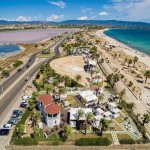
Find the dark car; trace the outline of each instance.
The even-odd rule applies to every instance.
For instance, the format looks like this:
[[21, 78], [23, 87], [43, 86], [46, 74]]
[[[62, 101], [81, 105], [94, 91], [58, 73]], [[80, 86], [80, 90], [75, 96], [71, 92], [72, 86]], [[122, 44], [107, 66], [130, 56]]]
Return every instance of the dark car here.
[[9, 129], [0, 129], [0, 135], [8, 135], [9, 133]]
[[23, 101], [20, 105], [21, 108], [27, 108], [28, 104], [29, 103], [25, 103]]
[[24, 113], [22, 111], [18, 110], [14, 110], [12, 114], [22, 115]]
[[18, 120], [14, 118], [12, 118], [6, 123], [10, 124], [15, 125], [18, 123]]

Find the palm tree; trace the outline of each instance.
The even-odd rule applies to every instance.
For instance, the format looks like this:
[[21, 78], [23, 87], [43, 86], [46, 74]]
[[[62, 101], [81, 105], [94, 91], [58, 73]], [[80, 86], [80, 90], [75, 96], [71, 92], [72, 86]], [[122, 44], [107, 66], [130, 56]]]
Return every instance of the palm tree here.
[[148, 78], [150, 78], [150, 70], [147, 70], [144, 75], [146, 78], [145, 79], [145, 83], [146, 83]]
[[82, 109], [78, 109], [77, 116], [77, 127], [79, 130], [79, 122], [80, 118], [84, 116], [84, 111]]
[[109, 126], [110, 122], [107, 120], [103, 118], [101, 120], [101, 126], [102, 124], [101, 131], [101, 135], [102, 137], [103, 131], [105, 131]]
[[132, 59], [129, 59], [128, 62], [128, 68], [131, 63], [132, 65]]
[[135, 103], [133, 102], [129, 102], [131, 103], [127, 103], [127, 109], [132, 112], [135, 107]]
[[124, 88], [122, 91], [121, 90], [119, 94], [121, 100], [125, 95], [126, 93], [126, 90]]
[[41, 118], [41, 113], [36, 111], [34, 108], [31, 113], [32, 126], [35, 126], [40, 118]]
[[107, 79], [111, 85], [113, 82], [113, 78], [114, 74], [112, 73], [108, 75], [107, 78]]
[[28, 107], [29, 111], [31, 111], [35, 108], [35, 104], [33, 100], [29, 100], [29, 106]]
[[114, 74], [113, 79], [113, 87], [114, 87], [116, 83], [120, 80], [120, 78], [119, 74], [115, 73], [117, 74]]
[[85, 134], [87, 134], [87, 126], [88, 122], [92, 121], [94, 118], [94, 116], [92, 112], [89, 112], [85, 114]]
[[133, 63], [134, 63], [133, 67], [134, 67], [136, 62], [138, 61], [138, 57], [136, 55], [133, 59]]
[[75, 76], [75, 79], [77, 82], [81, 80], [82, 79], [81, 74], [80, 76], [79, 74]]
[[148, 114], [144, 114], [142, 118], [143, 120], [143, 125], [144, 127], [145, 123], [149, 123], [150, 121], [150, 115]]

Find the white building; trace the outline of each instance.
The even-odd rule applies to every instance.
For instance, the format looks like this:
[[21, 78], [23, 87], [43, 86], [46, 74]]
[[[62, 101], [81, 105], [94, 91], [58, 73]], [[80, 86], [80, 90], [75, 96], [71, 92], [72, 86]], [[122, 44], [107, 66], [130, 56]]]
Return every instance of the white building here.
[[47, 94], [43, 95], [42, 95], [37, 99], [38, 103], [39, 110], [40, 110], [42, 115], [43, 115], [45, 123], [47, 124], [47, 126], [52, 128], [53, 127], [56, 125], [59, 125], [60, 123], [60, 109], [59, 105], [55, 104], [53, 101], [53, 99], [51, 95]]
[[92, 113], [92, 109], [90, 108], [71, 108], [69, 112], [70, 112], [69, 123], [71, 127], [76, 127], [76, 125], [78, 118], [78, 111], [81, 109], [84, 113], [83, 117], [80, 117], [79, 120], [81, 121], [85, 121], [85, 115], [90, 112]]
[[82, 91], [79, 93], [82, 98], [86, 101], [86, 104], [85, 105], [87, 106], [95, 104], [99, 103], [98, 102], [98, 98], [94, 93], [93, 91], [89, 90], [85, 91]]
[[104, 113], [104, 118], [108, 120], [111, 120], [112, 118], [112, 113], [109, 111], [105, 112]]

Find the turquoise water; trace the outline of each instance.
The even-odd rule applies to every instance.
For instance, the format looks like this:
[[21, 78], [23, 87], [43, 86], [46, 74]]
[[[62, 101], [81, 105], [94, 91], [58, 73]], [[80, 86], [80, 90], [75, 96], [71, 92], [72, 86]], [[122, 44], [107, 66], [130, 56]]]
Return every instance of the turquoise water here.
[[132, 29], [111, 29], [106, 31], [103, 33], [125, 44], [137, 50], [146, 54], [150, 55], [150, 30], [146, 30]]

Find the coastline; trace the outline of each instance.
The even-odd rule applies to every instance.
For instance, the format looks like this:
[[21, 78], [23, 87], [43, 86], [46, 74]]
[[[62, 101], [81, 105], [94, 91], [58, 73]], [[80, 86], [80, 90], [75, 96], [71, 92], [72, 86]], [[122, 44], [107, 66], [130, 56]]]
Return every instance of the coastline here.
[[138, 57], [140, 62], [144, 63], [146, 66], [150, 67], [150, 63], [149, 59], [150, 61], [150, 56], [137, 50], [137, 49], [132, 48], [125, 44], [113, 38], [108, 36], [109, 35], [104, 34], [104, 30], [105, 31], [110, 29], [104, 29], [102, 30], [98, 30], [96, 33], [96, 35], [105, 39], [109, 44], [114, 45], [115, 45], [117, 50], [120, 50], [124, 52], [128, 55], [132, 56], [133, 57], [137, 56]]
[[[5, 53], [0, 53], [0, 61], [3, 60], [4, 60], [15, 55], [24, 51], [26, 49], [24, 47], [18, 44], [19, 50], [13, 51], [15, 52]], [[2, 45], [4, 45], [3, 43]]]

